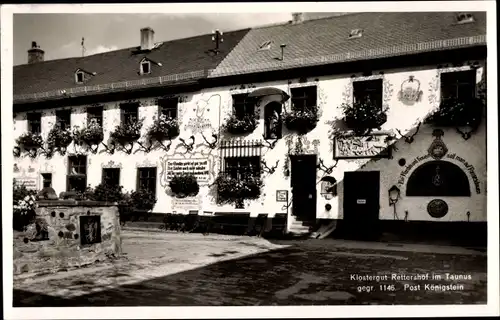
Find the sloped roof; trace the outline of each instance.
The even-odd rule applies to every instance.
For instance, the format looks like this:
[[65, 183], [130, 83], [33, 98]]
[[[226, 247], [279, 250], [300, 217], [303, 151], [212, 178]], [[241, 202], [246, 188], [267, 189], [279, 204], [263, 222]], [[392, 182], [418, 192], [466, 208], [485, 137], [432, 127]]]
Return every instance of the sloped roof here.
[[[180, 75], [193, 72], [192, 78], [206, 76], [206, 70], [214, 69], [220, 62], [243, 37], [250, 29], [246, 29], [224, 33], [223, 37], [224, 41], [220, 44], [218, 56], [207, 52], [215, 47], [211, 35], [204, 35], [188, 38], [164, 42], [162, 45], [148, 53], [142, 53], [138, 52], [139, 47], [129, 48], [83, 57], [54, 60], [22, 65], [14, 66], [13, 77], [14, 95], [21, 95], [50, 92], [55, 90], [70, 89], [77, 92], [79, 88], [115, 83], [138, 80], [150, 83], [162, 76]], [[146, 75], [139, 75], [139, 63], [145, 57], [162, 65], [151, 64], [151, 73]], [[91, 73], [96, 72], [96, 76], [92, 76], [83, 84], [76, 84], [74, 74], [79, 68]]]
[[[269, 70], [277, 70], [301, 66], [330, 63], [389, 56], [481, 44], [485, 44], [486, 26], [486, 12], [474, 12], [475, 23], [457, 24], [457, 13], [449, 12], [379, 12], [377, 13], [357, 13], [306, 21], [296, 24], [290, 23], [252, 29], [211, 74], [212, 77]], [[352, 29], [363, 29], [362, 38], [349, 39], [348, 35]], [[258, 51], [260, 45], [268, 41], [273, 41], [271, 49]], [[283, 61], [280, 62], [281, 52], [280, 44], [286, 44]]]

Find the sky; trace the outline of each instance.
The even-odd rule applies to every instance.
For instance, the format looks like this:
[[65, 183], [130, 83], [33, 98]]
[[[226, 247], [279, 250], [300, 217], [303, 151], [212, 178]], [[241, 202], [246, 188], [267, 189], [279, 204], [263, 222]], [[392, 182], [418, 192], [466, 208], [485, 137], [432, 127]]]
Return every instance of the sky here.
[[[94, 54], [119, 49], [138, 46], [140, 42], [140, 29], [144, 27], [151, 27], [155, 32], [155, 41], [165, 41], [210, 33], [214, 30], [228, 31], [275, 23], [284, 22], [291, 20], [291, 13], [258, 13], [188, 14], [15, 14], [13, 22], [14, 50], [14, 65], [27, 64], [27, 51], [31, 46], [31, 42], [35, 41], [45, 52], [45, 60], [49, 60], [82, 56], [81, 39], [85, 38], [86, 55]], [[336, 13], [305, 13], [304, 18], [308, 19], [332, 15]]]

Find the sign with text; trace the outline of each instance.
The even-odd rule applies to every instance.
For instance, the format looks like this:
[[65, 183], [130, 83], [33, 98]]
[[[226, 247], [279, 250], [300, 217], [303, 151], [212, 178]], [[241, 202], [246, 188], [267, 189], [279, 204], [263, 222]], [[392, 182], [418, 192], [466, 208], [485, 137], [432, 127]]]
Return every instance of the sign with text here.
[[34, 168], [30, 166], [26, 168], [21, 167], [14, 163], [14, 168], [13, 172], [15, 184], [21, 186], [19, 185], [24, 185], [28, 189], [33, 190], [37, 190], [39, 187], [39, 175]]
[[358, 136], [352, 135], [348, 136], [336, 137], [334, 143], [334, 158], [338, 159], [355, 158], [388, 158], [390, 155], [389, 145], [387, 141], [388, 134], [381, 134], [379, 133], [366, 136]]
[[210, 175], [210, 162], [208, 158], [202, 159], [199, 158], [195, 159], [170, 159], [166, 160], [166, 175], [167, 181], [171, 180], [173, 176], [178, 175], [191, 173], [196, 177], [199, 183], [208, 182]]
[[201, 200], [199, 196], [194, 197], [178, 198], [173, 198], [172, 201], [172, 208], [175, 210], [197, 210], [195, 211], [201, 210]]

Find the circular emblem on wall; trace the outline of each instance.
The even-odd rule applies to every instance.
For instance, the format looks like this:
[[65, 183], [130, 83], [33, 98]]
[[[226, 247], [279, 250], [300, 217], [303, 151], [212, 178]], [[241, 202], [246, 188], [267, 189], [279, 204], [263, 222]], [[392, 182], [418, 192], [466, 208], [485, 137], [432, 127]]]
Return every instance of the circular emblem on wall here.
[[427, 210], [430, 215], [431, 216], [435, 218], [441, 218], [445, 216], [448, 212], [448, 206], [446, 202], [440, 199], [435, 199], [431, 201], [430, 201], [427, 207]]

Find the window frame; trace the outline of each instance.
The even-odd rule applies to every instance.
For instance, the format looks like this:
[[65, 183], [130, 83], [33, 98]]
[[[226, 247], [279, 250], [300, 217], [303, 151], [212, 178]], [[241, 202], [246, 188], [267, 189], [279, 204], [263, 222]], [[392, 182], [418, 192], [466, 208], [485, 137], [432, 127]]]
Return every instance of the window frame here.
[[[156, 193], [157, 189], [156, 187], [158, 178], [157, 180], [158, 172], [157, 167], [138, 167], [137, 170], [136, 186], [136, 190], [139, 191], [143, 190], [152, 191], [153, 194], [156, 198]], [[149, 174], [145, 177], [140, 174], [144, 172]], [[145, 179], [147, 187], [144, 188], [144, 184], [143, 182]]]
[[[71, 128], [71, 110], [68, 110], [64, 109], [62, 110], [56, 110], [56, 124], [59, 125], [62, 130], [66, 130]], [[65, 116], [67, 116], [67, 119], [65, 119]]]
[[[440, 96], [441, 100], [451, 98], [462, 99], [461, 96], [467, 95], [466, 92], [468, 91], [472, 95], [469, 97], [465, 97], [465, 99], [469, 98], [473, 98], [477, 97], [476, 70], [471, 69], [469, 70], [465, 70], [449, 72], [444, 72], [440, 74]], [[454, 94], [449, 94], [445, 91], [454, 91]], [[467, 91], [464, 90], [464, 87], [468, 87], [470, 86]], [[449, 82], [447, 81], [452, 80]]]
[[[42, 179], [42, 188], [52, 188], [52, 173], [41, 173]], [[47, 181], [48, 183], [49, 181], [49, 185], [47, 186], [45, 186]]]
[[362, 80], [353, 82], [353, 103], [364, 103], [369, 97], [372, 104], [373, 104], [381, 110], [383, 106], [383, 78], [378, 79]]
[[[151, 62], [146, 60], [142, 60], [140, 64], [140, 73], [143, 75], [147, 74], [151, 74]], [[148, 73], [144, 71], [144, 67], [146, 64]]]
[[[317, 86], [315, 85], [308, 86], [296, 87], [290, 89], [291, 96], [290, 100], [291, 102], [291, 106], [292, 110], [302, 111], [309, 110], [312, 108], [317, 107], [317, 100], [318, 96], [317, 91]], [[309, 93], [314, 92], [313, 95]], [[307, 91], [310, 90], [310, 92]]]
[[120, 104], [120, 120], [122, 125], [125, 125], [130, 123], [134, 123], [139, 120], [139, 103], [133, 102], [129, 103], [126, 103]]
[[255, 99], [248, 97], [249, 93], [240, 93], [238, 94], [232, 94], [232, 111], [235, 117], [240, 120], [244, 119], [247, 116], [254, 116], [256, 109], [255, 103]]
[[97, 119], [98, 124], [102, 127], [103, 127], [103, 116], [104, 110], [103, 106], [93, 106], [87, 108], [87, 125], [89, 125], [92, 119]]
[[[121, 171], [120, 168], [102, 168], [101, 183], [112, 187], [116, 187], [120, 186]], [[111, 183], [111, 184], [107, 182], [111, 180], [116, 180]], [[112, 173], [113, 172], [117, 174], [113, 175], [115, 174], [108, 175], [107, 173]]]
[[169, 117], [173, 119], [177, 119], [178, 117], [178, 108], [179, 98], [177, 97], [171, 97], [167, 98], [162, 98], [158, 100], [158, 112], [159, 116], [164, 115], [168, 118]]
[[[76, 189], [75, 191], [84, 191], [87, 185], [87, 174], [88, 176], [87, 168], [88, 164], [87, 159], [87, 155], [72, 155], [68, 157], [68, 166], [66, 186], [66, 191], [73, 191], [73, 189]], [[84, 181], [83, 185], [82, 190], [79, 190], [75, 188], [71, 188], [72, 180], [77, 180], [82, 176]], [[77, 169], [73, 171], [77, 172], [72, 174], [73, 170], [71, 169]], [[84, 171], [83, 173], [79, 171]], [[73, 162], [76, 161], [76, 164]]]
[[[41, 134], [42, 128], [41, 129], [42, 113], [40, 112], [32, 112], [27, 114], [27, 119], [28, 131], [33, 134]], [[33, 129], [36, 128], [36, 130]]]
[[[75, 82], [78, 84], [83, 84], [85, 81], [85, 73], [82, 71], [77, 71], [75, 74]], [[80, 82], [79, 76], [81, 76], [81, 80]]]
[[251, 175], [254, 177], [260, 177], [262, 171], [261, 160], [261, 156], [246, 156], [244, 157], [238, 156], [234, 157], [224, 157], [224, 173], [228, 174], [233, 179], [241, 179], [243, 174], [246, 169], [250, 169]]

